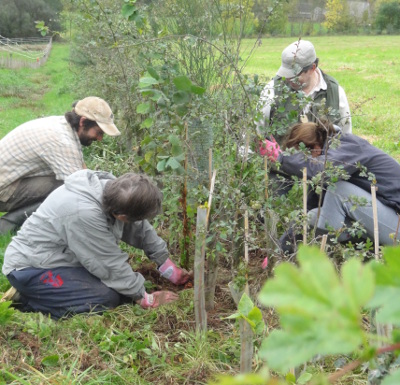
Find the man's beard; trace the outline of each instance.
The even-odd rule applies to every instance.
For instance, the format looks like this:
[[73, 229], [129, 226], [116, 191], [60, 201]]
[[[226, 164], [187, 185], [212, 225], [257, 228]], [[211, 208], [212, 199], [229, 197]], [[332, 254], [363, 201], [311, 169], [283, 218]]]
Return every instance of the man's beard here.
[[79, 137], [81, 145], [86, 147], [91, 145], [93, 141], [93, 140], [86, 137]]
[[87, 132], [90, 130], [86, 128], [84, 128], [84, 129], [79, 135], [78, 134], [81, 145], [86, 147], [91, 145], [92, 143], [95, 139], [88, 137]]

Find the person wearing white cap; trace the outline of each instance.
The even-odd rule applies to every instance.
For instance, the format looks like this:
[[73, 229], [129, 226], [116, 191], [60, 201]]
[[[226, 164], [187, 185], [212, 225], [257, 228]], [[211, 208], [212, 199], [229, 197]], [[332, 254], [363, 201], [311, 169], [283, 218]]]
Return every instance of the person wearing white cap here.
[[0, 235], [16, 231], [30, 214], [36, 209], [53, 190], [61, 185], [65, 178], [76, 171], [86, 168], [83, 157], [82, 146], [88, 146], [94, 141], [101, 141], [104, 133], [111, 136], [119, 136], [120, 132], [115, 125], [113, 119], [113, 114], [109, 105], [101, 98], [89, 96], [73, 104], [74, 108], [63, 116], [50, 116], [29, 121], [17, 127], [0, 140], [0, 212], [6, 212], [0, 219]]
[[288, 129], [295, 123], [299, 122], [316, 121], [323, 116], [341, 128], [343, 133], [351, 133], [352, 129], [350, 110], [346, 95], [343, 89], [334, 78], [321, 71], [318, 66], [318, 59], [313, 44], [305, 40], [298, 40], [284, 49], [282, 53], [281, 65], [276, 75], [266, 86], [262, 92], [259, 103], [259, 107], [262, 117], [257, 123], [257, 133], [263, 137], [268, 137], [272, 134], [278, 143], [282, 142]]

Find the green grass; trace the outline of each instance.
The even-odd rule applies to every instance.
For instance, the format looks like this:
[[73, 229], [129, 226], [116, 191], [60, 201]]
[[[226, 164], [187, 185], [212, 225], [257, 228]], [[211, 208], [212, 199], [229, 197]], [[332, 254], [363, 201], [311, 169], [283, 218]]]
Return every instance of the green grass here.
[[[15, 311], [12, 321], [0, 327], [0, 345], [5, 348], [0, 350], [0, 383], [55, 384], [205, 384], [215, 373], [235, 373], [239, 368], [240, 343], [237, 326], [232, 321], [220, 319], [233, 313], [229, 295], [224, 291], [226, 284], [218, 295], [218, 311], [209, 315], [209, 330], [206, 342], [194, 334], [193, 294], [191, 290], [180, 292], [180, 302], [154, 311], [144, 311], [140, 307], [126, 305], [102, 315], [79, 316], [63, 321], [55, 322], [39, 314], [23, 314]], [[335, 77], [345, 89], [353, 112], [354, 133], [367, 136], [377, 145], [395, 156], [400, 153], [397, 144], [399, 137], [400, 75], [397, 68], [400, 64], [400, 37], [391, 36], [369, 37], [316, 37], [311, 39], [315, 45], [322, 69]], [[68, 60], [69, 50], [67, 45], [55, 44], [47, 63], [39, 69], [0, 70], [0, 137], [25, 121], [42, 116], [65, 113], [75, 99], [72, 85], [76, 75], [70, 70]], [[296, 38], [264, 39], [247, 63], [246, 72], [261, 74], [265, 82], [275, 74], [280, 64], [281, 51]], [[0, 266], [10, 237], [0, 237]], [[246, 58], [254, 40], [245, 40], [242, 58]], [[0, 274], [0, 293], [10, 287], [7, 279]], [[359, 379], [350, 378], [346, 384], [365, 384], [365, 375]], [[270, 324], [269, 329], [275, 328], [275, 324]]]
[[26, 68], [16, 69], [17, 70], [0, 68], [0, 84], [2, 85], [0, 89], [0, 138], [19, 125], [29, 120], [45, 116], [56, 115], [63, 115], [65, 111], [69, 110], [73, 101], [75, 100], [74, 91], [72, 87], [74, 75], [69, 66], [69, 45], [54, 43], [47, 64], [37, 69]]
[[[353, 119], [353, 134], [364, 136], [375, 145], [400, 160], [400, 108], [400, 50], [395, 48], [400, 46], [400, 36], [328, 36], [326, 37], [313, 37], [309, 38], [315, 46], [321, 69], [336, 78], [345, 90], [349, 101]], [[245, 73], [257, 73], [267, 80], [273, 77], [279, 67], [282, 49], [297, 39], [293, 38], [271, 38], [262, 39], [262, 44], [255, 49], [246, 66]], [[246, 59], [254, 44], [254, 40], [244, 40], [242, 58]]]

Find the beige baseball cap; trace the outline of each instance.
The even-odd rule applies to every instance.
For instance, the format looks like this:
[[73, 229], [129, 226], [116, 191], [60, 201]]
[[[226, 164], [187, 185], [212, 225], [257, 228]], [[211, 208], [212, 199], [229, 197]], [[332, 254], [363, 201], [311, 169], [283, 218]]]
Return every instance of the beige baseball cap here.
[[117, 136], [121, 134], [117, 127], [115, 125], [113, 120], [114, 116], [110, 107], [107, 102], [102, 99], [98, 97], [93, 96], [89, 96], [77, 102], [74, 108], [75, 112], [79, 115], [96, 122], [103, 132], [110, 136]]
[[315, 49], [312, 43], [308, 41], [304, 40], [300, 40], [295, 42], [291, 44], [283, 50], [282, 54], [281, 65], [277, 73], [278, 76], [288, 78], [292, 78], [298, 75], [304, 67], [311, 65], [317, 59]]

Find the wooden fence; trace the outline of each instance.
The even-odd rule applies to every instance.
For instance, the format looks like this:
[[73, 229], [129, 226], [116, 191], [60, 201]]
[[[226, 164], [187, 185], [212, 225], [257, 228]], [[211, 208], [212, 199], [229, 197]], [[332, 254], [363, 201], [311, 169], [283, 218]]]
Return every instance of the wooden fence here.
[[0, 35], [0, 67], [5, 68], [16, 69], [24, 67], [38, 68], [39, 67], [46, 62], [52, 47], [52, 37], [13, 38], [6, 38]]

